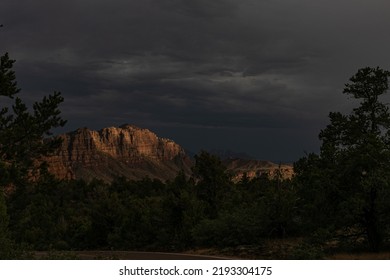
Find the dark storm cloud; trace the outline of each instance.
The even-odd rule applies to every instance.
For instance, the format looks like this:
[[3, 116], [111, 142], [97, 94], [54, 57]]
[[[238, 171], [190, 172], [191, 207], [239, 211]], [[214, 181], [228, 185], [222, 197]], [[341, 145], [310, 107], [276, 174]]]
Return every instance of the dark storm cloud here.
[[[8, 52], [18, 61], [16, 67], [19, 81], [24, 93], [32, 100], [54, 90], [60, 90], [65, 98], [63, 113], [69, 120], [69, 129], [81, 126], [96, 128], [129, 122], [154, 129], [194, 149], [206, 146], [219, 146], [224, 141], [240, 149], [240, 142], [249, 152], [261, 157], [272, 157], [272, 139], [287, 139], [284, 154], [276, 156], [280, 158], [296, 159], [307, 146], [309, 150], [317, 145], [316, 136], [325, 123], [328, 111], [349, 109], [348, 101], [340, 94], [344, 83], [360, 67], [378, 65], [388, 69], [390, 40], [387, 35], [390, 22], [386, 12], [390, 6], [385, 0], [364, 1], [348, 0], [333, 1], [283, 0], [144, 0], [130, 1], [120, 0], [100, 1], [84, 0], [54, 1], [4, 0], [0, 12], [0, 21], [6, 26], [1, 31], [1, 49]], [[193, 132], [193, 141], [186, 135], [189, 131]], [[201, 137], [209, 139], [204, 144]], [[226, 135], [232, 135], [228, 141]]]

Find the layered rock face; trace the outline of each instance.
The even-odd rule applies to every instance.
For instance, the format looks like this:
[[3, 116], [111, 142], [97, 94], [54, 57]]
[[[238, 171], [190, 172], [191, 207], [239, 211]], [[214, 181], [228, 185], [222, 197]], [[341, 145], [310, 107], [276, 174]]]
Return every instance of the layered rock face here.
[[288, 164], [283, 164], [279, 165], [269, 161], [264, 161], [248, 159], [242, 159], [236, 158], [234, 159], [227, 159], [223, 161], [228, 170], [233, 174], [233, 181], [237, 182], [241, 180], [245, 174], [247, 178], [251, 179], [262, 176], [262, 175], [266, 175], [270, 178], [276, 178], [280, 175], [280, 179], [291, 179], [294, 173], [293, 166]]
[[157, 135], [147, 129], [143, 129], [130, 125], [126, 125], [119, 127], [115, 127], [105, 128], [99, 131], [90, 130], [86, 128], [79, 129], [73, 132], [61, 135], [63, 141], [61, 147], [57, 153], [45, 159], [49, 166], [49, 171], [57, 177], [61, 179], [81, 179], [90, 180], [95, 178], [110, 181], [116, 176], [124, 176], [128, 178], [137, 180], [146, 177], [146, 176], [163, 180], [171, 179], [181, 170], [189, 172], [191, 163], [190, 159], [186, 155], [183, 149], [177, 144], [171, 140], [157, 137]]

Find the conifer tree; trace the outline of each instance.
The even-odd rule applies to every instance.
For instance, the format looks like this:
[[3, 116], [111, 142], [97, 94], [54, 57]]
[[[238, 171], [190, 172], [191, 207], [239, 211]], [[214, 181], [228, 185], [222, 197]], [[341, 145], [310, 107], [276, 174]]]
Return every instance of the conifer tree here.
[[330, 123], [320, 133], [319, 137], [322, 142], [320, 155], [312, 155], [300, 160], [295, 166], [297, 177], [304, 184], [301, 193], [306, 202], [306, 209], [313, 209], [312, 214], [318, 213], [317, 218], [313, 216], [313, 221], [318, 220], [334, 231], [342, 231], [347, 232], [352, 236], [363, 234], [371, 250], [377, 251], [382, 248], [386, 235], [389, 235], [390, 223], [390, 127], [390, 115], [388, 105], [380, 100], [382, 95], [388, 90], [388, 80], [390, 72], [379, 68], [366, 67], [359, 70], [345, 86], [344, 93], [360, 101], [359, 106], [353, 109], [349, 115], [338, 112], [329, 113]]
[[18, 95], [20, 90], [17, 86], [15, 73], [12, 68], [15, 61], [11, 59], [7, 52], [0, 57], [0, 252], [2, 252], [1, 258], [5, 258], [12, 255], [5, 253], [10, 252], [11, 242], [9, 238], [8, 227], [9, 218], [7, 211], [5, 196], [6, 191], [22, 188], [27, 184], [32, 175], [37, 164], [37, 160], [53, 151], [60, 144], [60, 140], [44, 141], [46, 137], [52, 135], [51, 129], [64, 126], [66, 122], [61, 118], [60, 113], [59, 106], [63, 99], [60, 93], [55, 91], [53, 95], [46, 96], [39, 102], [35, 102], [30, 110]]
[[63, 99], [60, 93], [55, 91], [53, 95], [46, 96], [39, 102], [35, 102], [31, 111], [18, 95], [20, 90], [17, 86], [15, 74], [12, 68], [15, 61], [9, 58], [8, 52], [1, 57], [0, 66], [0, 99], [2, 104], [13, 104], [9, 106], [2, 105], [0, 109], [0, 185], [5, 186], [17, 183], [27, 179], [34, 165], [34, 161], [51, 152], [60, 144], [59, 140], [53, 141], [44, 141], [44, 138], [52, 135], [51, 129], [64, 126], [66, 122], [61, 118], [60, 113], [59, 106]]

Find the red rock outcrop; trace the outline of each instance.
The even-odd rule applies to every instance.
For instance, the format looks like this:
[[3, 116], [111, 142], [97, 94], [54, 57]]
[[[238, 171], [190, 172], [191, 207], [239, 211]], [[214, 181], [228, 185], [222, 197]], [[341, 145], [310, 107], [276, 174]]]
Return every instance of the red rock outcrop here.
[[245, 174], [247, 178], [251, 179], [262, 176], [262, 175], [266, 175], [270, 178], [275, 178], [279, 175], [281, 179], [291, 179], [294, 173], [293, 166], [290, 164], [276, 164], [272, 162], [268, 161], [264, 161], [249, 159], [242, 159], [236, 158], [234, 159], [227, 159], [223, 161], [227, 169], [233, 176], [233, 181], [237, 182], [241, 180]]
[[126, 125], [119, 127], [113, 127], [105, 128], [99, 131], [90, 130], [86, 128], [79, 129], [73, 132], [61, 135], [62, 144], [59, 150], [53, 155], [45, 159], [48, 164], [50, 172], [60, 179], [81, 179], [90, 180], [94, 178], [110, 181], [116, 176], [124, 176], [130, 179], [141, 179], [147, 176], [153, 178], [164, 180], [171, 179], [181, 170], [189, 172], [191, 163], [190, 159], [186, 155], [183, 149], [177, 144], [171, 140], [159, 137], [148, 129], [143, 129], [130, 125]]

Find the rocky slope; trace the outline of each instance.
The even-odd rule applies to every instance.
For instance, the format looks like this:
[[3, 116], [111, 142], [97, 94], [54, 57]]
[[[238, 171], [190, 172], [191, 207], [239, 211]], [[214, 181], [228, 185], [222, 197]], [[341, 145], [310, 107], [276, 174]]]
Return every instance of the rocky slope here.
[[190, 159], [186, 155], [183, 149], [177, 144], [171, 140], [158, 137], [153, 132], [130, 125], [125, 125], [120, 127], [115, 127], [105, 128], [99, 131], [90, 130], [86, 128], [79, 129], [73, 132], [61, 135], [63, 142], [58, 152], [52, 156], [45, 159], [49, 167], [49, 171], [59, 178], [64, 179], [81, 179], [90, 180], [94, 178], [110, 181], [116, 176], [124, 176], [130, 179], [141, 179], [147, 176], [163, 180], [172, 178], [182, 169], [189, 172], [191, 163]]
[[233, 180], [237, 182], [246, 174], [247, 177], [252, 179], [258, 177], [262, 175], [266, 175], [271, 178], [276, 178], [280, 173], [281, 179], [290, 179], [293, 175], [293, 166], [289, 164], [276, 164], [272, 162], [268, 161], [263, 161], [251, 159], [231, 158], [223, 160], [224, 165], [228, 168], [226, 169], [233, 174]]

